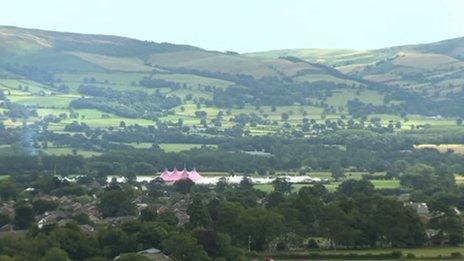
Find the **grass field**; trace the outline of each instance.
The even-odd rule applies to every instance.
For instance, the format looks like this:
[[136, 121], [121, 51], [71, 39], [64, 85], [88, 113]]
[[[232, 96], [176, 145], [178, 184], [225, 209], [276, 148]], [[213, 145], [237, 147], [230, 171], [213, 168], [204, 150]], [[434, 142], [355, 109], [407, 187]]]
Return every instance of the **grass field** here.
[[339, 107], [341, 106], [345, 107], [348, 101], [350, 100], [359, 99], [361, 102], [375, 104], [373, 105], [378, 105], [383, 104], [383, 98], [384, 96], [375, 91], [363, 91], [358, 95], [357, 95], [355, 90], [338, 90], [330, 97], [328, 98], [327, 103], [335, 107]]
[[[350, 253], [362, 255], [363, 254], [375, 254], [390, 253], [393, 251], [401, 251], [404, 257], [409, 254], [413, 254], [416, 259], [427, 260], [449, 259], [452, 253], [456, 253], [458, 252], [464, 255], [464, 247], [460, 246], [456, 247], [435, 247], [413, 248], [395, 248], [373, 249], [366, 249], [352, 250], [348, 249], [332, 250], [314, 250], [303, 252], [296, 252], [302, 254], [308, 253], [329, 254], [350, 254]], [[300, 259], [278, 259], [287, 261], [294, 260], [302, 260]], [[459, 261], [463, 259], [458, 258]], [[326, 260], [332, 260], [330, 259], [323, 259]], [[364, 260], [369, 260], [367, 259], [361, 259]], [[272, 256], [272, 254], [269, 255]]]
[[[159, 116], [160, 121], [173, 125], [182, 120], [184, 126], [200, 126], [200, 119], [194, 114], [198, 111], [203, 111], [207, 113], [206, 121], [210, 127], [219, 112], [223, 113], [220, 130], [232, 127], [236, 125], [234, 118], [241, 114], [255, 115], [261, 118], [264, 122], [254, 126], [246, 125], [245, 129], [249, 131], [251, 135], [266, 135], [282, 131], [283, 126], [300, 130], [304, 118], [314, 120], [318, 123], [323, 123], [327, 120], [335, 121], [341, 120], [346, 123], [350, 118], [347, 114], [347, 101], [354, 99], [358, 99], [364, 102], [378, 105], [383, 104], [384, 95], [376, 91], [368, 90], [362, 90], [358, 92], [354, 89], [337, 89], [325, 102], [337, 109], [334, 114], [323, 114], [323, 107], [297, 105], [289, 106], [277, 106], [274, 111], [270, 106], [258, 107], [247, 105], [242, 108], [233, 108], [229, 109], [214, 107], [208, 107], [202, 104], [201, 108], [196, 108], [195, 99], [205, 98], [212, 100], [213, 92], [205, 90], [206, 86], [217, 88], [227, 88], [234, 83], [224, 80], [190, 74], [166, 73], [161, 70], [151, 76], [151, 71], [145, 71], [140, 67], [138, 71], [115, 71], [84, 73], [64, 73], [55, 75], [56, 85], [65, 84], [70, 87], [70, 94], [57, 93], [52, 95], [51, 91], [56, 92], [56, 88], [26, 80], [10, 79], [0, 79], [0, 88], [8, 89], [7, 98], [12, 102], [36, 108], [39, 118], [29, 118], [28, 123], [38, 121], [49, 114], [57, 116], [64, 113], [69, 114], [69, 102], [82, 96], [76, 90], [82, 84], [87, 84], [97, 88], [109, 88], [119, 91], [141, 91], [148, 94], [158, 91], [167, 95], [174, 95], [183, 99], [182, 104]], [[50, 123], [49, 130], [55, 131], [63, 131], [65, 125], [75, 120], [85, 123], [92, 128], [102, 128], [117, 127], [122, 120], [128, 125], [138, 124], [143, 126], [154, 125], [153, 121], [142, 119], [130, 119], [96, 110], [77, 110], [80, 116], [76, 119], [67, 118], [58, 123]], [[414, 115], [408, 115], [407, 120], [395, 115], [372, 115], [368, 118], [376, 117], [381, 119], [382, 126], [386, 126], [391, 123], [401, 122], [401, 130], [409, 130], [413, 127], [425, 126], [430, 130], [439, 130], [445, 128], [464, 128], [456, 126], [456, 120], [451, 118], [429, 117]], [[168, 88], [147, 88], [137, 85], [141, 78], [150, 76], [179, 83], [186, 87], [175, 90]], [[138, 61], [117, 58], [112, 60], [106, 58], [99, 62], [114, 68], [121, 66], [131, 66], [136, 69]], [[211, 56], [203, 57], [204, 53], [188, 53], [196, 58], [222, 59], [238, 61], [236, 57]], [[326, 74], [314, 73], [306, 76], [313, 80], [324, 80], [324, 77], [333, 77]], [[4, 124], [9, 127], [17, 127], [22, 125], [12, 121], [5, 121]], [[334, 53], [341, 55], [353, 54], [347, 50]], [[282, 113], [289, 114], [288, 120], [282, 120]], [[264, 59], [260, 63], [260, 68], [268, 62]], [[461, 149], [455, 146], [456, 153], [461, 153]], [[188, 63], [183, 56], [177, 58]], [[192, 100], [184, 99], [188, 96], [192, 96]], [[95, 55], [85, 59], [95, 59]], [[110, 117], [102, 117], [103, 113]], [[313, 135], [309, 131], [306, 136]], [[286, 61], [279, 61], [278, 66], [282, 63]], [[236, 68], [241, 70], [245, 68]]]
[[464, 144], [442, 144], [438, 145], [432, 144], [419, 144], [421, 145], [416, 145], [415, 148], [420, 149], [433, 149], [437, 150], [442, 153], [446, 153], [450, 151], [459, 154], [464, 154]]
[[170, 81], [177, 82], [182, 84], [186, 84], [188, 86], [197, 87], [201, 85], [206, 86], [213, 86], [217, 88], [226, 88], [234, 84], [232, 82], [219, 79], [211, 78], [200, 76], [188, 74], [156, 74], [155, 77], [156, 78], [162, 79]]
[[[203, 146], [200, 144], [188, 144], [182, 143], [184, 144], [166, 143], [161, 143], [163, 144], [159, 144], [160, 148], [162, 149], [166, 152], [177, 152], [189, 150], [195, 148], [199, 148]], [[218, 146], [214, 145], [206, 145], [207, 147], [211, 147], [214, 148]]]
[[[317, 178], [330, 181], [324, 186], [330, 191], [335, 191], [338, 187], [343, 181], [343, 180], [335, 182], [332, 177], [330, 172], [310, 172], [306, 174], [310, 177]], [[387, 189], [398, 188], [400, 185], [399, 180], [390, 180], [377, 179], [369, 181], [372, 182], [376, 189]], [[344, 180], [352, 179], [356, 180], [360, 180], [367, 172], [345, 172], [346, 177]], [[272, 184], [257, 184], [253, 186], [256, 187], [255, 188], [265, 192], [270, 192], [274, 190]], [[292, 191], [295, 192], [299, 191], [302, 187], [311, 186], [311, 184], [292, 184]], [[277, 172], [276, 175], [294, 175], [296, 176], [301, 174], [294, 172]], [[375, 175], [382, 176], [386, 174], [383, 172], [373, 174]]]
[[71, 101], [80, 97], [69, 95], [46, 96], [19, 95], [11, 95], [7, 97], [13, 102], [24, 105], [29, 106], [34, 106], [46, 108], [68, 108]]
[[[401, 185], [400, 184], [398, 180], [371, 180], [376, 189], [392, 189], [397, 188]], [[273, 188], [272, 184], [258, 184], [253, 186], [255, 187], [253, 188], [266, 192], [272, 192]], [[341, 182], [332, 182], [328, 184], [325, 184], [325, 187], [330, 191], [334, 191], [337, 189]], [[293, 184], [292, 187], [292, 192], [297, 192], [303, 187], [311, 186], [311, 184]]]
[[[50, 155], [74, 155], [74, 153], [72, 148], [58, 148], [52, 147], [50, 148], [42, 149], [43, 152]], [[75, 150], [76, 154], [75, 155], [80, 155], [87, 158], [88, 157], [97, 156], [102, 154], [99, 152], [90, 151], [86, 150], [77, 149]]]

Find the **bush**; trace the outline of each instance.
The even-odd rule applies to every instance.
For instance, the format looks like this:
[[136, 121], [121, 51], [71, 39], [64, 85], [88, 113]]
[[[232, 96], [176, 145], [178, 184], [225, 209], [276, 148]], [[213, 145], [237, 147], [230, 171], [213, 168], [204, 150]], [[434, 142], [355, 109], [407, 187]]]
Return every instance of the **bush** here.
[[308, 249], [318, 249], [319, 247], [317, 241], [313, 239], [310, 239], [307, 244]]
[[278, 251], [282, 251], [286, 250], [286, 246], [285, 242], [278, 242], [276, 246], [276, 250]]
[[459, 252], [453, 252], [450, 254], [451, 258], [461, 258], [464, 256]]
[[406, 256], [407, 259], [414, 259], [415, 257], [416, 256], [412, 253], [408, 253]]

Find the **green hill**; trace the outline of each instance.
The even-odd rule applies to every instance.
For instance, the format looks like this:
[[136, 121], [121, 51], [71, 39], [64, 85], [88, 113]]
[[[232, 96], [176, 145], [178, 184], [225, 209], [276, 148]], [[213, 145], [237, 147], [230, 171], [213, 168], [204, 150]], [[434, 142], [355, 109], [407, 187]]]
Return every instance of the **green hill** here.
[[258, 57], [273, 58], [283, 56], [294, 56], [312, 62], [318, 62], [330, 65], [336, 68], [342, 72], [354, 77], [385, 84], [392, 86], [397, 86], [416, 91], [425, 91], [434, 95], [438, 92], [442, 92], [447, 93], [461, 87], [464, 82], [464, 38], [457, 38], [433, 43], [401, 46], [375, 50], [363, 50], [365, 51], [351, 50], [299, 49], [287, 50], [279, 50], [246, 54], [249, 57]]
[[[44, 136], [36, 141], [50, 141], [50, 145], [34, 145], [50, 153], [70, 151], [70, 139], [75, 147], [85, 147], [87, 152], [100, 152], [116, 146], [135, 146], [150, 147], [154, 139], [120, 136], [123, 127], [146, 128], [156, 126], [158, 130], [174, 130], [175, 135], [159, 138], [168, 143], [172, 141], [191, 143], [201, 142], [208, 138], [217, 139], [247, 135], [311, 136], [347, 128], [361, 129], [366, 128], [390, 132], [413, 128], [455, 128], [457, 118], [464, 118], [462, 107], [462, 72], [459, 40], [453, 40], [439, 44], [397, 47], [370, 51], [309, 49], [275, 51], [250, 54], [210, 51], [192, 46], [150, 42], [115, 36], [67, 33], [3, 26], [0, 30], [0, 81], [2, 122], [5, 127], [20, 130], [36, 124], [44, 131], [36, 131]], [[440, 90], [454, 90], [456, 94], [448, 95]], [[89, 137], [84, 136], [91, 130], [99, 134]]]
[[[0, 30], [0, 54], [2, 58], [0, 65], [3, 70], [17, 73], [23, 66], [37, 67], [50, 73], [108, 71], [119, 71], [148, 72], [158, 68], [171, 69], [181, 68], [191, 70], [217, 72], [221, 73], [250, 75], [255, 78], [284, 76], [291, 77], [302, 71], [317, 74], [317, 79], [321, 78], [320, 74], [326, 74], [323, 68], [305, 63], [288, 61], [283, 59], [272, 59], [252, 58], [231, 53], [223, 53], [205, 50], [192, 46], [150, 42], [114, 36], [66, 33], [2, 26]], [[327, 77], [328, 81], [334, 77]]]

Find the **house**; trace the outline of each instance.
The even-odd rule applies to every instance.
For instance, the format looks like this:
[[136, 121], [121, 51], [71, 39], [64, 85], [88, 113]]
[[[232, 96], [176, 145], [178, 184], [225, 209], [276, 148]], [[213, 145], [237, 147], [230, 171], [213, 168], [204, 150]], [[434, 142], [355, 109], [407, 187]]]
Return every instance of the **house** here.
[[42, 228], [49, 225], [58, 224], [58, 226], [63, 226], [70, 221], [72, 216], [70, 212], [60, 211], [48, 211], [43, 214], [43, 216], [37, 223], [38, 228]]
[[419, 216], [425, 217], [429, 217], [431, 214], [428, 207], [426, 203], [420, 202], [409, 202], [404, 204], [407, 206], [408, 206], [412, 207], [415, 210]]

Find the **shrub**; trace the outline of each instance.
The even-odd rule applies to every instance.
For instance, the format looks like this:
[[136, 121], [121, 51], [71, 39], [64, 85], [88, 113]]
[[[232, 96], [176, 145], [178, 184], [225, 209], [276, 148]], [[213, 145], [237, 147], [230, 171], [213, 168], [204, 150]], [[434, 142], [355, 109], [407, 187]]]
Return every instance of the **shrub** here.
[[319, 247], [317, 241], [313, 239], [310, 239], [307, 244], [307, 247], [310, 249], [318, 249]]

